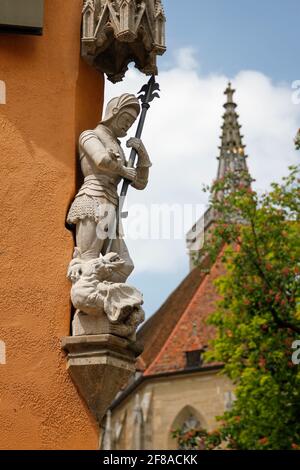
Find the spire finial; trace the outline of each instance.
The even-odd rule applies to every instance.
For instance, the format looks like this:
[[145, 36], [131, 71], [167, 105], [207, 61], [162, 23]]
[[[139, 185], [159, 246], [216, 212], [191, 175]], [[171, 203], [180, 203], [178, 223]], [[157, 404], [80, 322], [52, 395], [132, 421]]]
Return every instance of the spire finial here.
[[242, 136], [240, 132], [240, 127], [238, 120], [238, 115], [236, 111], [237, 104], [233, 101], [233, 95], [235, 91], [232, 87], [230, 80], [224, 93], [227, 97], [227, 101], [224, 105], [225, 111], [223, 118], [221, 141], [218, 174], [217, 178], [219, 179], [224, 177], [227, 172], [235, 170], [247, 170], [247, 168], [244, 151], [245, 147], [242, 141]]
[[227, 94], [227, 103], [233, 104], [233, 95], [235, 92], [236, 91], [232, 88], [231, 83], [230, 81], [229, 81], [226, 89], [224, 93], [226, 96]]

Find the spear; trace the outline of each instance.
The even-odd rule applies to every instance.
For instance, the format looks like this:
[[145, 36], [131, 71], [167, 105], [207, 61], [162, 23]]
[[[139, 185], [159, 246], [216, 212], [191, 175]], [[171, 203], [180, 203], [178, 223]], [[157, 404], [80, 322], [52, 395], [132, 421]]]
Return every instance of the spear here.
[[[140, 99], [142, 104], [142, 110], [137, 129], [135, 137], [140, 139], [143, 131], [144, 126], [147, 113], [150, 107], [150, 103], [156, 98], [161, 98], [157, 92], [161, 90], [160, 89], [159, 84], [155, 81], [155, 77], [156, 76], [152, 75], [147, 84], [144, 85], [138, 93], [138, 99]], [[112, 234], [115, 234], [119, 223], [119, 215], [124, 218], [127, 217], [127, 213], [122, 213], [122, 211], [129, 186], [131, 183], [131, 181], [124, 179], [119, 199], [119, 204], [116, 212], [116, 216], [115, 220]], [[137, 155], [137, 151], [132, 147], [129, 159], [127, 165], [128, 168], [133, 168], [136, 160]], [[107, 248], [106, 253], [110, 252], [112, 247], [113, 237], [111, 237]]]

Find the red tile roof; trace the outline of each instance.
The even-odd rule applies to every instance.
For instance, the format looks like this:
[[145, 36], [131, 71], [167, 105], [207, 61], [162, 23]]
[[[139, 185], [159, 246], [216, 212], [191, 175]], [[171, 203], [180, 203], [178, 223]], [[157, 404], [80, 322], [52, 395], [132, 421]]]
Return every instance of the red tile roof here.
[[151, 364], [162, 348], [181, 317], [205, 276], [205, 274], [198, 268], [194, 268], [186, 277], [167, 299], [157, 312], [147, 320], [138, 332], [137, 337], [138, 341], [143, 344], [144, 350], [137, 363], [139, 370], [144, 370]]
[[139, 370], [144, 370], [145, 376], [178, 371], [185, 369], [185, 352], [202, 349], [214, 335], [214, 329], [206, 324], [207, 317], [214, 311], [218, 297], [214, 284], [214, 280], [224, 273], [224, 268], [218, 260], [206, 275], [198, 267], [194, 269], [171, 295], [163, 305], [145, 324], [138, 334], [138, 339], [144, 343], [145, 348], [138, 363]]

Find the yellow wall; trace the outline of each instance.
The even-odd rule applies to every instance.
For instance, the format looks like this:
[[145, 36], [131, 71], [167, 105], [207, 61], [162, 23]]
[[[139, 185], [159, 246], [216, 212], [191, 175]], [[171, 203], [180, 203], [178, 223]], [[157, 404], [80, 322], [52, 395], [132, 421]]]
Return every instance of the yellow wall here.
[[[66, 269], [72, 254], [73, 242], [71, 234], [64, 227], [66, 211], [75, 191], [76, 143], [81, 130], [95, 126], [102, 110], [103, 92], [103, 77], [80, 60], [80, 29], [82, 0], [45, 0], [45, 27], [43, 37], [0, 35], [0, 79], [6, 84], [6, 104], [0, 104], [0, 163], [1, 218], [0, 257], [1, 268], [0, 309], [0, 340], [6, 344], [6, 364], [0, 364], [0, 449], [96, 449], [98, 443], [97, 428], [66, 372], [66, 360], [60, 348], [61, 337], [69, 334], [70, 320], [69, 285], [66, 279]], [[0, 103], [3, 103], [3, 85]]]
[[112, 421], [113, 427], [117, 420], [121, 420], [126, 412], [126, 418], [125, 425], [117, 447], [119, 449], [131, 449], [133, 438], [133, 428], [132, 423], [133, 409], [135, 405], [135, 396], [137, 392], [141, 402], [147, 392], [152, 391], [152, 397], [151, 406], [149, 412], [149, 422], [146, 426], [150, 425], [152, 438], [152, 444], [146, 443], [147, 447], [154, 450], [161, 450], [176, 449], [176, 441], [172, 439], [170, 432], [177, 424], [176, 419], [182, 410], [188, 406], [195, 410], [203, 427], [210, 431], [214, 429], [217, 425], [216, 416], [223, 414], [225, 405], [225, 392], [234, 390], [232, 384], [224, 375], [211, 371], [213, 372], [205, 372], [181, 375], [174, 375], [167, 378], [153, 379], [147, 380], [114, 410], [112, 414]]

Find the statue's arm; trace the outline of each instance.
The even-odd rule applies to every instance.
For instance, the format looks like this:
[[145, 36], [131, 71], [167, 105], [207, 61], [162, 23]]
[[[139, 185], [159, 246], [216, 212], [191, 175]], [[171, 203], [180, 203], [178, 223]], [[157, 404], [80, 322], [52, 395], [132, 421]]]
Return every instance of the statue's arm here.
[[130, 184], [136, 189], [141, 190], [145, 189], [148, 183], [149, 175], [149, 167], [139, 166], [137, 166], [136, 169], [136, 177], [134, 181]]
[[138, 157], [138, 162], [136, 168], [136, 177], [131, 184], [135, 189], [141, 190], [145, 189], [148, 183], [149, 175], [149, 169], [152, 165], [147, 151], [143, 143], [140, 139], [134, 138], [130, 138], [127, 143], [127, 147], [132, 147], [137, 151]]
[[122, 176], [123, 172], [123, 167], [122, 162], [118, 158], [105, 148], [101, 141], [97, 137], [92, 131], [86, 131], [81, 134], [79, 141], [80, 148], [100, 171], [101, 169], [108, 170], [121, 176]]

